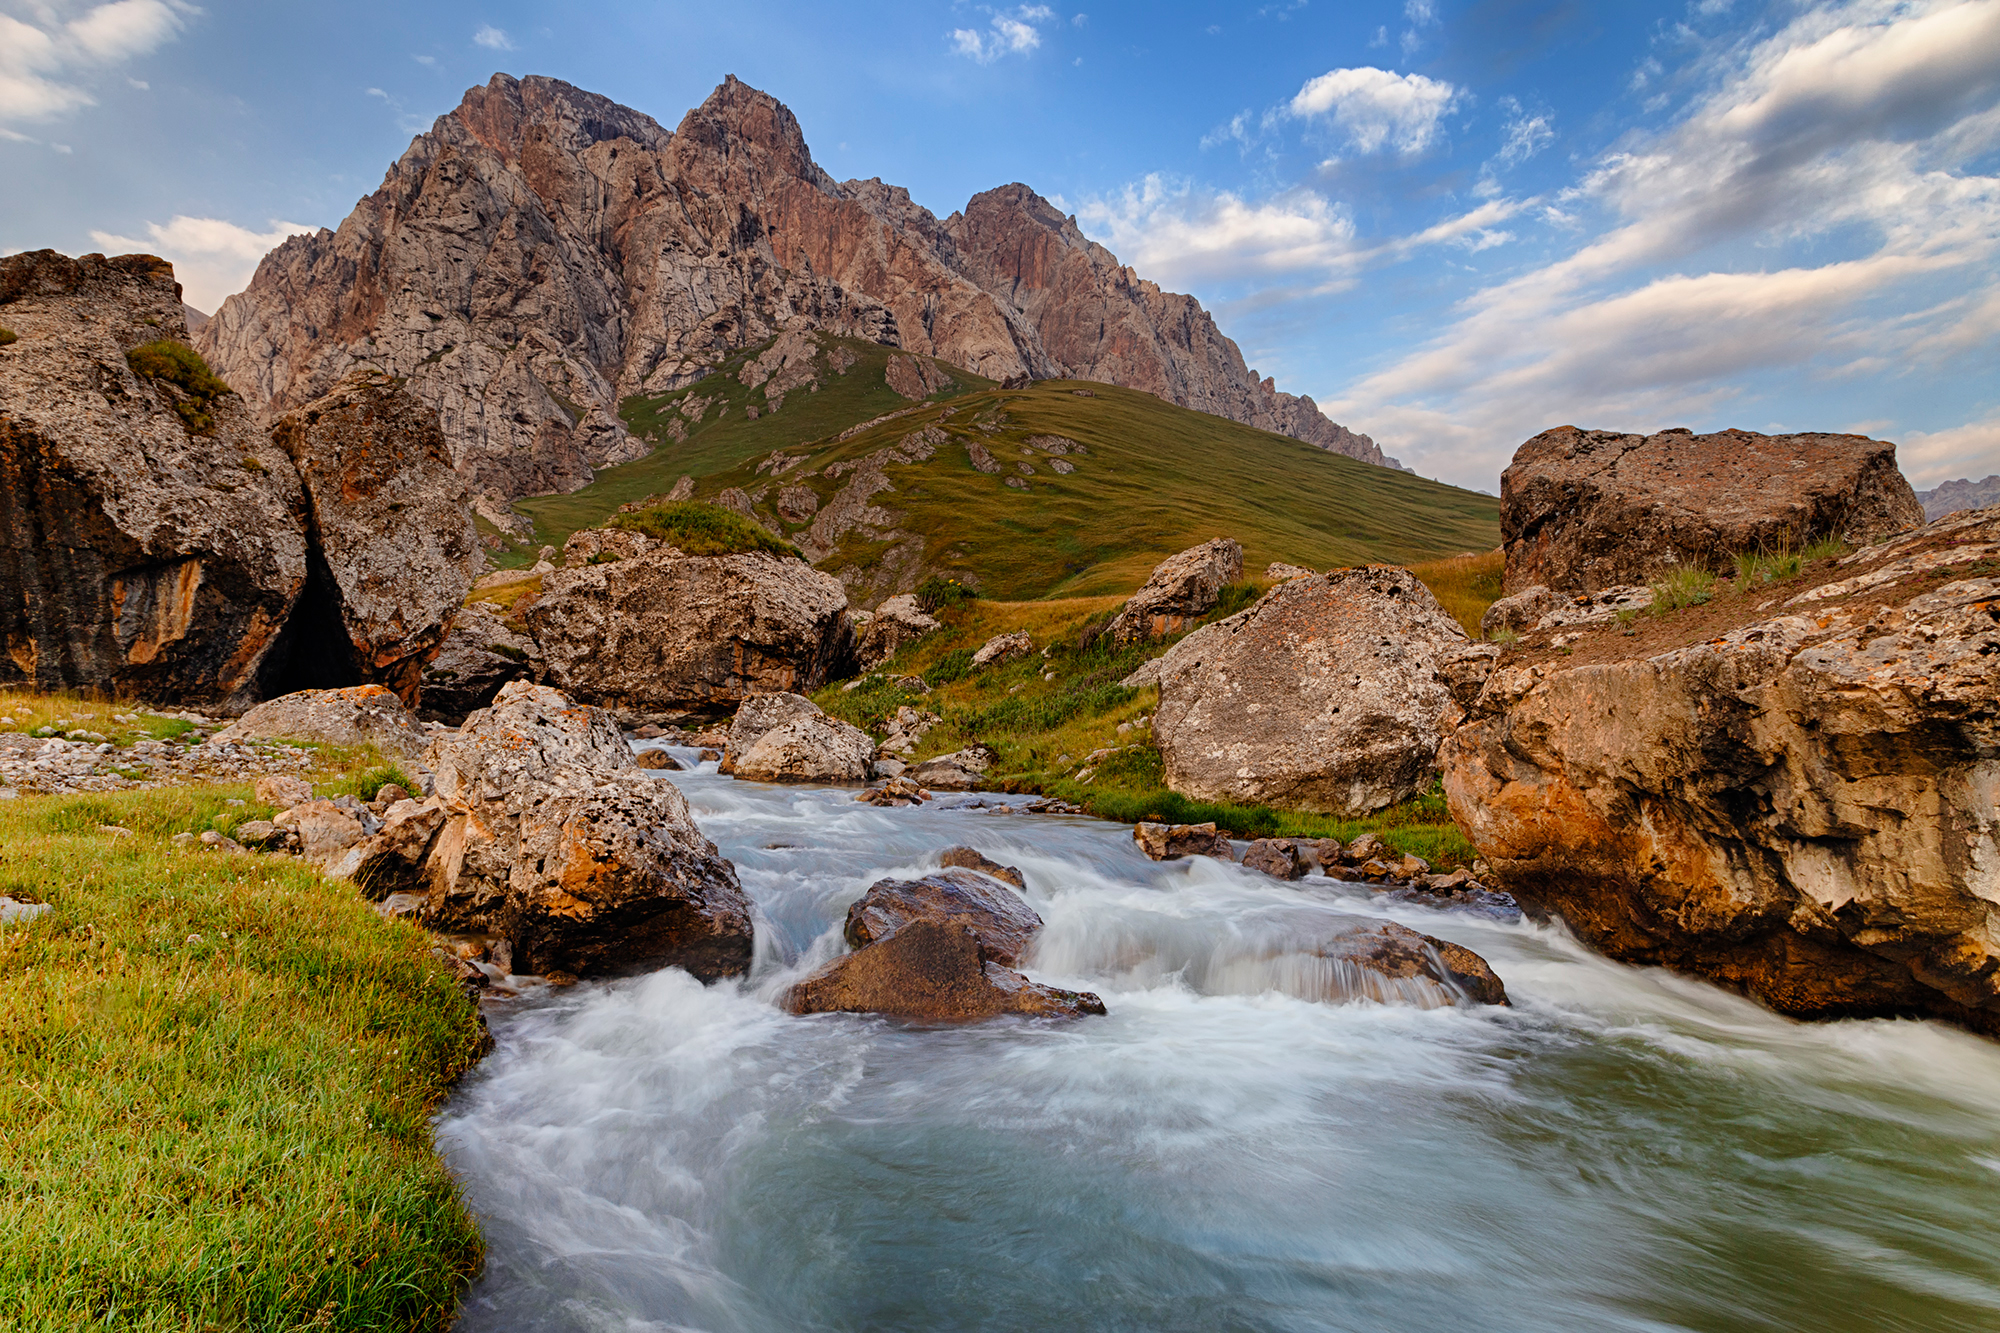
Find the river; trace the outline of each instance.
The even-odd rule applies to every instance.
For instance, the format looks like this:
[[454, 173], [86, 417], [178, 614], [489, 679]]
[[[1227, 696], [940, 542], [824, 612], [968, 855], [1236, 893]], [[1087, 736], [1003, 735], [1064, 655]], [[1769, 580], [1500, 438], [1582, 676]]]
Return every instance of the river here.
[[[1136, 852], [1127, 827], [1088, 819], [936, 808], [875, 809], [845, 791], [738, 784], [707, 766], [673, 775], [758, 907], [757, 961], [748, 979], [704, 987], [679, 971], [528, 993], [488, 1006], [497, 1046], [438, 1116], [438, 1137], [489, 1240], [488, 1266], [465, 1300], [460, 1330], [946, 1331], [1337, 1330], [1370, 1333], [1656, 1330], [1972, 1331], [2000, 1330], [2000, 1046], [1927, 1021], [1796, 1025], [1705, 983], [1597, 958], [1557, 928], [1398, 904], [1320, 877], [1286, 884], [1207, 859], [1154, 865]], [[1107, 1017], [928, 1029], [860, 1015], [785, 1016], [772, 1002], [788, 983], [837, 952], [844, 908], [878, 877], [916, 874], [957, 843], [1024, 870], [1030, 899], [1048, 921], [1030, 975], [1102, 996]], [[1508, 986], [1507, 1009], [1298, 998], [1320, 983], [1269, 957], [1283, 939], [1352, 914], [1387, 917], [1482, 953]]]

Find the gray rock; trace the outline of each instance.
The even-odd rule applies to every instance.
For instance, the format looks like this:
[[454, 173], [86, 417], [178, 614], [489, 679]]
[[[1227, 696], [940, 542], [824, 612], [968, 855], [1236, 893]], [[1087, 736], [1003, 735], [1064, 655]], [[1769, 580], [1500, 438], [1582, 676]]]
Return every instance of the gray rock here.
[[975, 668], [998, 665], [1024, 657], [1033, 650], [1033, 639], [1027, 632], [1012, 632], [991, 637], [971, 657], [971, 666]]
[[1190, 797], [1359, 816], [1415, 796], [1435, 774], [1442, 722], [1455, 699], [1446, 666], [1462, 659], [1480, 665], [1463, 630], [1407, 570], [1379, 566], [1345, 570], [1280, 584], [1248, 610], [1196, 631], [1164, 657], [1154, 731], [1170, 788]]
[[0, 924], [9, 924], [30, 922], [53, 910], [53, 905], [45, 903], [34, 903], [19, 901], [10, 897], [0, 896]]
[[855, 653], [858, 665], [865, 670], [886, 662], [905, 646], [917, 641], [941, 628], [941, 622], [922, 611], [914, 594], [902, 594], [887, 599], [878, 606], [866, 622], [857, 629]]
[[412, 758], [422, 755], [429, 742], [427, 735], [396, 694], [380, 684], [337, 689], [299, 691], [260, 704], [217, 735], [216, 739], [234, 741], [283, 738], [347, 747], [375, 744], [386, 756]]
[[975, 746], [931, 758], [914, 766], [903, 775], [925, 788], [962, 791], [977, 789], [997, 755], [985, 746]]
[[1215, 606], [1222, 588], [1242, 577], [1242, 548], [1234, 539], [1219, 538], [1175, 554], [1156, 567], [1147, 581], [1127, 602], [1104, 631], [1116, 643], [1131, 643], [1178, 632]]
[[456, 616], [438, 654], [423, 669], [419, 711], [425, 716], [457, 725], [471, 712], [489, 706], [505, 683], [531, 678], [541, 653], [532, 638], [509, 629], [492, 605], [475, 601], [464, 606]]
[[845, 784], [866, 782], [875, 749], [873, 738], [859, 729], [816, 712], [812, 715], [795, 718], [765, 733], [734, 759], [733, 775], [748, 781]]

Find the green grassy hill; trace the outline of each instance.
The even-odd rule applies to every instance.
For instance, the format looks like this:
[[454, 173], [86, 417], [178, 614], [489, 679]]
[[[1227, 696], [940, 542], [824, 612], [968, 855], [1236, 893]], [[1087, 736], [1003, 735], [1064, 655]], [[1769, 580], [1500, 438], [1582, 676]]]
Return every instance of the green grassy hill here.
[[[737, 373], [761, 348], [740, 354], [701, 382], [664, 396], [628, 399], [622, 413], [633, 430], [659, 446], [644, 460], [606, 470], [583, 491], [517, 502], [536, 525], [535, 537], [501, 560], [518, 564], [535, 546], [603, 522], [624, 503], [667, 492], [683, 474], [695, 478], [695, 499], [736, 501], [773, 531], [806, 546], [814, 527], [778, 514], [779, 491], [802, 486], [825, 508], [854, 480], [853, 463], [931, 426], [932, 457], [882, 468], [892, 487], [868, 499], [875, 512], [820, 548], [818, 565], [847, 579], [858, 602], [868, 605], [937, 571], [968, 578], [992, 598], [1023, 599], [1129, 593], [1165, 555], [1219, 535], [1238, 538], [1253, 574], [1275, 559], [1321, 568], [1371, 562], [1408, 564], [1490, 549], [1499, 542], [1496, 499], [1335, 455], [1298, 441], [1108, 385], [1049, 380], [1013, 391], [933, 362], [953, 382], [917, 404], [884, 383], [891, 349], [825, 337], [817, 390], [795, 386], [772, 413], [762, 389], [743, 385]], [[1059, 458], [1075, 470], [1064, 474], [1034, 437], [1058, 437], [1082, 447]], [[836, 436], [856, 424], [911, 407], [916, 410], [841, 441]], [[999, 474], [976, 469], [973, 445], [988, 454]], [[692, 400], [709, 400], [696, 421], [681, 410]], [[777, 449], [788, 455], [775, 472], [768, 460]]]

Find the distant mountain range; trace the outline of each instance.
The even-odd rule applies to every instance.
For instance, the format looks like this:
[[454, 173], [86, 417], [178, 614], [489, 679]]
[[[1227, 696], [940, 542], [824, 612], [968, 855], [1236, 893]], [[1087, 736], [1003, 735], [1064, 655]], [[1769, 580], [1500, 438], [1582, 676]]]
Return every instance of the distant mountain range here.
[[650, 447], [621, 420], [621, 404], [688, 386], [733, 355], [795, 327], [901, 347], [995, 381], [1065, 377], [1119, 385], [1374, 464], [1400, 468], [1369, 438], [1328, 420], [1311, 398], [1284, 393], [1254, 371], [1197, 301], [1143, 279], [1026, 186], [1011, 184], [979, 195], [943, 221], [881, 180], [836, 182], [815, 163], [791, 111], [731, 76], [671, 134], [648, 116], [551, 78], [497, 75], [419, 137], [337, 230], [292, 237], [264, 258], [246, 292], [230, 297], [194, 337], [207, 360], [265, 417], [317, 398], [357, 364], [396, 373], [439, 412], [458, 465], [479, 489], [505, 498], [585, 487], [597, 468], [642, 457]]
[[1927, 519], [1934, 519], [1959, 510], [1981, 508], [2000, 504], [2000, 474], [1993, 474], [1977, 482], [1965, 479], [1947, 481], [1928, 491], [1917, 491], [1917, 497], [1923, 505]]

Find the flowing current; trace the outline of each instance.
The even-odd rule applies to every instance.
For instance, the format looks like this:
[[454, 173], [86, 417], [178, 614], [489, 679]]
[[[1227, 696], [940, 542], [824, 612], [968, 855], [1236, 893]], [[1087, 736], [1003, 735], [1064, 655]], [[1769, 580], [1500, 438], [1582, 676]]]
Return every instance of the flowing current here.
[[[712, 764], [674, 776], [758, 908], [757, 963], [748, 979], [703, 986], [679, 971], [528, 993], [488, 1006], [498, 1046], [439, 1116], [439, 1137], [489, 1240], [488, 1268], [466, 1298], [461, 1330], [697, 1330], [790, 1333], [799, 1330], [1350, 1330], [1360, 1333], [1649, 1330], [2000, 1331], [2000, 1047], [1931, 1022], [1793, 1024], [1701, 982], [1603, 961], [1557, 929], [1397, 903], [1318, 877], [1285, 884], [1212, 860], [1148, 863], [1119, 824], [958, 808], [875, 809], [838, 790], [764, 787], [716, 776]], [[1037, 979], [1101, 995], [1108, 1017], [937, 1028], [849, 1015], [785, 1016], [773, 1001], [789, 983], [838, 952], [844, 909], [879, 877], [917, 875], [955, 843], [1020, 867], [1047, 926], [1027, 971]], [[1482, 953], [1505, 982], [1513, 1008], [1456, 1008], [1425, 986], [1367, 998], [1304, 952], [1333, 917], [1388, 918]]]

